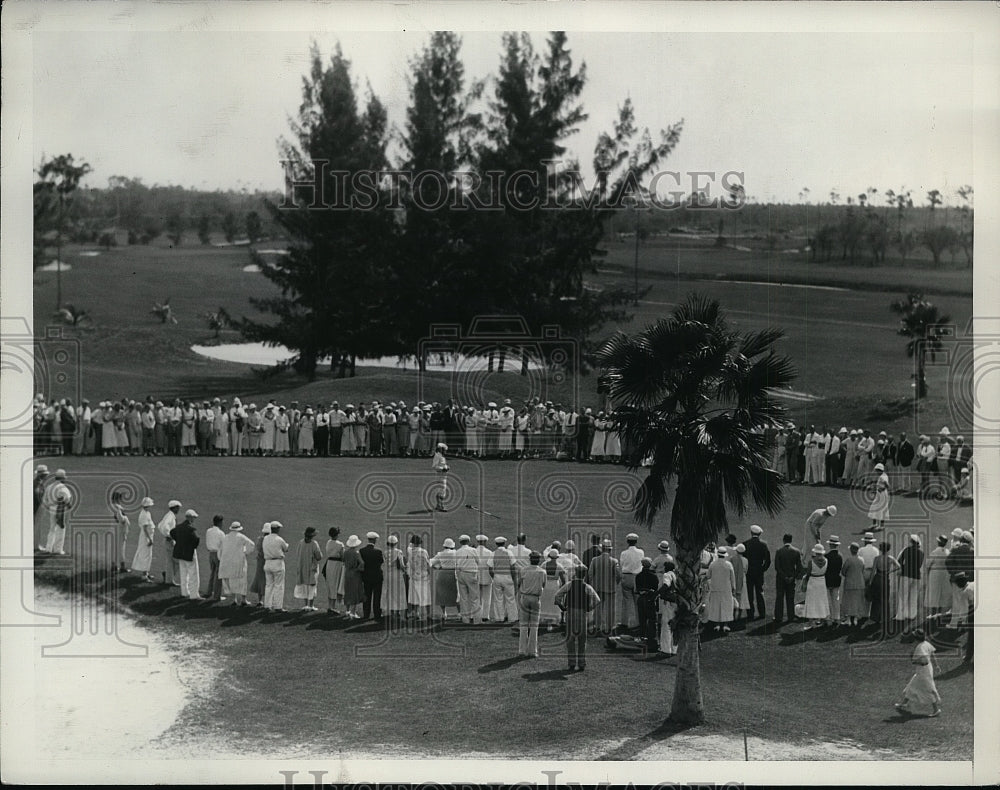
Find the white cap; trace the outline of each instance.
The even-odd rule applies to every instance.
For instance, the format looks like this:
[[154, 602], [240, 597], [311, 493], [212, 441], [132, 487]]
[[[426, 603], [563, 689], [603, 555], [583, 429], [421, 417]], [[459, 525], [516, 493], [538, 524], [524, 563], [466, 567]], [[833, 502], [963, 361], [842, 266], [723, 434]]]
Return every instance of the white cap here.
[[565, 545], [565, 549], [568, 551], [571, 551], [575, 549], [575, 545], [574, 541], [568, 539]]
[[243, 528], [239, 521], [233, 521], [230, 525], [229, 529], [235, 531], [241, 531]]
[[370, 540], [379, 538], [379, 534], [378, 533], [373, 531], [369, 531], [366, 535], [366, 538]]
[[262, 534], [265, 535], [271, 534], [271, 522], [266, 522], [262, 528]]
[[560, 555], [558, 549], [553, 548], [548, 551], [548, 552], [547, 556], [551, 558], [556, 558]]
[[950, 436], [950, 431], [946, 426], [941, 428], [939, 435], [946, 436]]
[[59, 468], [54, 472], [56, 479], [65, 479], [67, 475], [64, 469]]
[[505, 537], [501, 536], [497, 536], [494, 540], [494, 542], [498, 545], [502, 545], [506, 544], [507, 540]]
[[461, 534], [458, 539], [460, 543], [463, 542], [471, 542], [471, 538], [466, 534]]
[[739, 543], [736, 547], [736, 552], [741, 554], [745, 553], [746, 549], [745, 544], [741, 543]]
[[280, 521], [273, 521], [271, 522], [270, 523], [272, 532], [276, 529], [281, 529], [283, 526]]
[[756, 535], [761, 535], [763, 532], [762, 528], [757, 524], [753, 524], [750, 528], [751, 534]]
[[488, 541], [488, 536], [481, 534], [480, 534], [476, 536], [476, 541], [482, 543], [484, 543]]
[[389, 535], [386, 540], [387, 545], [393, 545], [398, 544], [398, 537], [394, 535]]
[[188, 517], [198, 517], [198, 513], [193, 509], [188, 508], [185, 512], [185, 516]]
[[142, 499], [141, 503], [140, 503], [142, 507], [150, 507], [154, 505], [153, 499], [147, 496]]
[[43, 464], [41, 464], [35, 467], [35, 474], [48, 474], [49, 470], [47, 466]]
[[836, 516], [837, 514], [837, 507], [834, 505], [830, 505], [826, 508], [830, 516]]
[[170, 509], [183, 507], [180, 501], [174, 499], [169, 501], [167, 506], [169, 510]]
[[443, 547], [449, 549], [453, 549], [455, 546], [455, 541], [450, 538], [446, 538], [443, 543]]

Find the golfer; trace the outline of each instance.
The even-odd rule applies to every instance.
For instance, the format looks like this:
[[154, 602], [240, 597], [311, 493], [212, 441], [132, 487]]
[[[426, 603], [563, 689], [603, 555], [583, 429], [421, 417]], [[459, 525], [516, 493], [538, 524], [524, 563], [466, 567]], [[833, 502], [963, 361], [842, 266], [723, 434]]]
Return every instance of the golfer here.
[[440, 482], [440, 488], [436, 496], [436, 510], [442, 512], [446, 510], [444, 503], [447, 496], [447, 476], [449, 469], [444, 453], [449, 449], [445, 443], [438, 443], [432, 461], [432, 468], [437, 472]]
[[815, 510], [808, 518], [806, 522], [806, 526], [815, 544], [821, 544], [821, 528], [828, 518], [837, 516], [837, 509], [835, 505], [829, 505], [826, 507]]

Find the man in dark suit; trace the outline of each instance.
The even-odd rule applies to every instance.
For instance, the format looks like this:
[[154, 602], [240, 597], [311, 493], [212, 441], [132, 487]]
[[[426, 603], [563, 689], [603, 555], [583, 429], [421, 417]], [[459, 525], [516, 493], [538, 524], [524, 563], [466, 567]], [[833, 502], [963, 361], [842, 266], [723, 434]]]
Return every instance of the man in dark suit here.
[[612, 542], [606, 538], [603, 542], [603, 552], [595, 557], [590, 564], [587, 575], [587, 581], [595, 590], [600, 598], [600, 602], [596, 611], [595, 624], [597, 630], [606, 636], [610, 636], [616, 623], [615, 610], [616, 592], [621, 580], [621, 573], [619, 561], [612, 554]]
[[747, 570], [746, 574], [749, 605], [749, 614], [748, 621], [765, 618], [765, 601], [763, 592], [765, 573], [771, 566], [771, 554], [768, 546], [762, 539], [762, 528], [755, 524], [750, 527], [751, 536], [745, 542], [745, 556], [747, 563]]
[[776, 576], [775, 624], [781, 624], [786, 607], [788, 611], [787, 622], [791, 622], [795, 619], [794, 610], [794, 599], [796, 583], [805, 573], [800, 551], [792, 545], [793, 536], [786, 533], [783, 537], [783, 546], [775, 552], [774, 563]]
[[363, 604], [363, 619], [368, 620], [374, 612], [374, 619], [382, 620], [381, 599], [383, 580], [383, 572], [384, 556], [382, 551], [375, 546], [379, 536], [374, 532], [367, 533], [368, 544], [360, 549], [360, 555], [364, 563], [364, 568], [362, 572], [362, 580], [365, 596]]
[[590, 539], [591, 547], [584, 551], [581, 561], [585, 567], [589, 568], [591, 561], [597, 556], [601, 554], [601, 537], [596, 534], [592, 534]]
[[896, 448], [896, 457], [897, 479], [894, 492], [911, 491], [911, 464], [915, 456], [915, 451], [913, 445], [908, 441], [905, 433], [901, 433]]

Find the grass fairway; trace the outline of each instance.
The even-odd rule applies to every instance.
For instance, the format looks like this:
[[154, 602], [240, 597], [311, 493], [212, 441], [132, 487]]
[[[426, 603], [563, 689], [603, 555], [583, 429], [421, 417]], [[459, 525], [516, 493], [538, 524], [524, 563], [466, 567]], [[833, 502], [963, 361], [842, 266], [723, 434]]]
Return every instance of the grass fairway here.
[[[463, 757], [639, 760], [649, 748], [670, 749], [672, 732], [662, 728], [677, 670], [673, 661], [607, 652], [598, 638], [590, 639], [588, 671], [566, 676], [564, 651], [556, 632], [542, 637], [542, 659], [517, 660], [515, 639], [508, 628], [447, 626], [389, 633], [373, 625], [350, 625], [322, 614], [268, 614], [180, 600], [171, 590], [127, 580], [111, 592], [147, 625], [180, 645], [196, 643], [207, 648], [223, 671], [214, 692], [191, 703], [167, 736], [212, 754], [211, 740], [221, 750], [282, 756], [371, 754], [388, 758]], [[426, 511], [426, 491], [433, 478], [426, 460], [340, 459], [79, 458], [62, 460], [79, 492], [76, 520], [107, 518], [107, 488], [129, 476], [156, 499], [155, 518], [174, 496], [199, 511], [202, 535], [214, 513], [241, 520], [255, 539], [264, 520], [281, 519], [293, 548], [306, 526], [340, 525], [345, 533], [424, 531], [434, 546], [462, 532], [529, 536], [528, 545], [539, 549], [552, 538], [585, 538], [593, 528], [612, 532], [619, 549], [632, 528], [627, 494], [633, 482], [622, 467], [541, 462], [453, 462], [454, 498], [447, 514]], [[717, 736], [720, 749], [711, 759], [743, 759], [743, 728], [754, 738], [750, 759], [774, 759], [795, 744], [803, 757], [835, 759], [845, 748], [870, 758], [972, 759], [973, 677], [953, 655], [941, 655], [944, 715], [936, 719], [902, 719], [891, 707], [910, 674], [910, 644], [876, 642], [870, 632], [806, 631], [794, 624], [777, 633], [756, 623], [722, 638], [707, 633], [701, 650], [707, 724], [685, 734]], [[753, 513], [731, 525], [741, 539], [752, 520], [761, 524], [773, 551], [787, 529], [802, 547], [805, 517], [816, 505], [837, 504], [841, 511], [831, 524], [845, 543], [868, 522], [847, 491], [789, 487], [787, 510], [775, 520]], [[917, 500], [904, 498], [893, 501], [894, 531], [933, 534], [972, 524], [971, 509], [946, 507], [927, 515]], [[39, 558], [40, 580], [65, 585], [68, 575]], [[666, 521], [639, 541], [648, 552], [666, 532]], [[153, 572], [158, 578], [165, 557], [162, 541], [156, 540]], [[497, 521], [464, 508], [470, 503], [501, 516]], [[130, 558], [137, 540], [134, 526], [125, 554]], [[770, 574], [765, 587], [770, 609], [774, 586]], [[207, 556], [201, 551], [202, 580], [207, 580]], [[285, 605], [293, 605], [290, 576]], [[109, 592], [99, 578], [91, 588]], [[36, 544], [44, 525], [35, 523]]]
[[[289, 374], [262, 381], [245, 365], [216, 361], [195, 354], [189, 347], [212, 341], [203, 314], [223, 306], [234, 316], [255, 314], [248, 298], [272, 293], [272, 286], [261, 274], [242, 272], [249, 259], [245, 248], [179, 247], [115, 247], [95, 257], [82, 257], [70, 246], [63, 257], [74, 267], [63, 275], [64, 301], [91, 311], [95, 327], [89, 331], [64, 330], [79, 341], [81, 393], [92, 401], [125, 397], [240, 397], [315, 404], [320, 401], [437, 400], [481, 394], [485, 401], [510, 396], [517, 401], [533, 394], [568, 403], [576, 397], [582, 407], [599, 405], [594, 374], [567, 378], [562, 381], [536, 381], [509, 371], [485, 375], [431, 369], [426, 374], [387, 368], [359, 368], [356, 379], [338, 379], [325, 370], [314, 383]], [[954, 433], [971, 431], [950, 406], [949, 395], [971, 375], [968, 365], [931, 364], [928, 369], [929, 396], [915, 413], [911, 385], [912, 361], [905, 356], [905, 340], [894, 333], [898, 323], [887, 307], [896, 294], [868, 288], [872, 277], [890, 276], [868, 268], [810, 264], [782, 259], [793, 256], [711, 249], [684, 241], [685, 246], [648, 245], [642, 249], [640, 284], [652, 286], [628, 323], [613, 329], [635, 330], [667, 313], [693, 289], [719, 299], [735, 325], [744, 330], [776, 325], [787, 332], [778, 349], [790, 356], [800, 372], [793, 389], [815, 399], [787, 398], [790, 415], [796, 422], [867, 427], [914, 433], [936, 430], [947, 423]], [[963, 333], [971, 314], [971, 274], [966, 270], [933, 271], [887, 267], [917, 291], [941, 282], [944, 292], [969, 294], [932, 297]], [[55, 295], [55, 273], [35, 272], [35, 332], [40, 335], [51, 321]], [[614, 243], [607, 263], [601, 263], [595, 283], [632, 285], [631, 259]], [[170, 298], [179, 324], [163, 325], [150, 312], [154, 302]], [[842, 290], [803, 288], [818, 271]], [[720, 275], [786, 285], [717, 281]], [[61, 396], [60, 387], [39, 382], [39, 389]], [[237, 332], [225, 331], [223, 342], [239, 342]]]

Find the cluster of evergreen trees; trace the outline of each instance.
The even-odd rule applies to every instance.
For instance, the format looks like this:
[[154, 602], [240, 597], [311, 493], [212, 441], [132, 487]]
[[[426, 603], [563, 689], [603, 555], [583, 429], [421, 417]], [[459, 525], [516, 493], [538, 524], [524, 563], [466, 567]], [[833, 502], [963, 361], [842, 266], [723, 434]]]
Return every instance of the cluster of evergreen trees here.
[[[313, 188], [296, 187], [282, 202], [267, 202], [270, 218], [290, 240], [290, 254], [261, 270], [278, 287], [279, 295], [252, 300], [263, 318], [242, 320], [241, 329], [249, 339], [283, 345], [298, 352], [297, 369], [312, 378], [321, 357], [358, 358], [414, 353], [433, 324], [450, 323], [469, 327], [478, 315], [520, 315], [532, 331], [553, 324], [591, 350], [591, 338], [607, 321], [624, 319], [626, 305], [637, 296], [630, 289], [589, 289], [584, 276], [595, 267], [605, 220], [613, 206], [640, 194], [643, 177], [679, 143], [681, 123], [662, 131], [659, 144], [635, 127], [632, 103], [624, 101], [612, 133], [601, 135], [593, 155], [599, 193], [581, 201], [573, 163], [552, 166], [566, 154], [563, 143], [587, 117], [580, 100], [586, 81], [586, 65], [575, 66], [563, 32], [550, 33], [543, 51], [537, 53], [528, 34], [505, 34], [498, 72], [487, 83], [466, 81], [459, 36], [439, 31], [411, 62], [409, 103], [397, 161], [390, 161], [390, 130], [384, 105], [371, 91], [359, 102], [348, 63], [339, 48], [326, 63], [314, 45], [291, 138], [280, 143], [289, 183], [313, 183]], [[416, 180], [354, 177], [391, 170], [442, 175]], [[323, 208], [331, 202], [348, 208]]]

